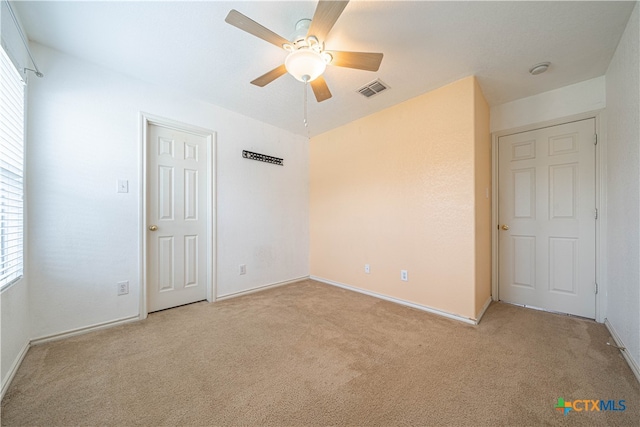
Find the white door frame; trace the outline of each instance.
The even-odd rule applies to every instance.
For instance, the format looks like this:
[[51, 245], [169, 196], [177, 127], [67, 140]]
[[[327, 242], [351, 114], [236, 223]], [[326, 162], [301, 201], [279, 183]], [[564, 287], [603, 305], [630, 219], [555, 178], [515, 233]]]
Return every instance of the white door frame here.
[[216, 208], [215, 204], [216, 196], [215, 176], [216, 172], [216, 133], [208, 129], [202, 128], [141, 112], [140, 117], [141, 127], [140, 144], [141, 148], [140, 191], [140, 221], [139, 225], [140, 233], [140, 269], [141, 273], [140, 282], [140, 294], [139, 317], [141, 321], [148, 316], [147, 299], [147, 256], [148, 252], [147, 243], [147, 207], [148, 193], [147, 189], [148, 181], [147, 177], [148, 155], [148, 129], [150, 125], [154, 125], [173, 129], [183, 132], [194, 134], [205, 138], [208, 150], [207, 163], [207, 200], [206, 204], [207, 212], [206, 216], [207, 228], [206, 234], [207, 248], [207, 301], [214, 302], [216, 297], [216, 262], [217, 258], [216, 249]]
[[604, 323], [606, 316], [606, 293], [607, 289], [606, 276], [606, 245], [602, 243], [606, 241], [606, 139], [604, 122], [606, 117], [603, 110], [598, 110], [544, 122], [532, 124], [511, 129], [492, 133], [492, 195], [492, 243], [492, 300], [499, 301], [499, 285], [498, 281], [499, 273], [498, 205], [498, 138], [505, 136], [568, 123], [592, 118], [595, 119], [596, 132], [598, 136], [598, 142], [596, 146], [595, 161], [596, 185], [596, 207], [598, 211], [598, 218], [596, 222], [596, 272], [595, 276], [598, 289], [596, 296], [595, 318], [597, 322]]

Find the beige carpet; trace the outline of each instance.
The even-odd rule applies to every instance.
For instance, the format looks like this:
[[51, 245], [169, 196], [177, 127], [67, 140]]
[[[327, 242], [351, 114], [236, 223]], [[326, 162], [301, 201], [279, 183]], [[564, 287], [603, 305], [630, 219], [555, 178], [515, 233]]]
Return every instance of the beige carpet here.
[[[530, 310], [499, 303], [492, 304], [480, 325], [476, 327], [312, 281], [301, 282], [214, 304], [200, 303], [152, 314], [147, 320], [33, 347], [29, 351], [2, 404], [1, 425], [68, 425], [241, 425], [245, 426], [354, 425], [402, 426], [447, 425], [465, 426], [524, 425], [638, 425], [640, 418], [640, 386], [617, 349], [605, 345], [610, 338], [603, 324]], [[581, 399], [625, 400], [626, 411], [571, 412], [566, 416], [553, 408], [560, 396], [569, 401]]]

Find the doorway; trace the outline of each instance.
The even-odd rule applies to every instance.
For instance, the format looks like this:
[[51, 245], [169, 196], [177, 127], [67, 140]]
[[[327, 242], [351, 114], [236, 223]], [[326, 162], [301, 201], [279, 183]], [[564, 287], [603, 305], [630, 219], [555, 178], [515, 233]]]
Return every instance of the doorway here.
[[595, 319], [597, 285], [596, 280], [596, 136], [595, 119], [592, 118], [498, 137], [498, 298], [506, 302]]
[[144, 277], [143, 314], [203, 300], [214, 301], [215, 236], [214, 199], [214, 164], [213, 160], [215, 141], [213, 132], [161, 119], [153, 119], [144, 115], [145, 142], [144, 159], [144, 222], [143, 227], [144, 239]]

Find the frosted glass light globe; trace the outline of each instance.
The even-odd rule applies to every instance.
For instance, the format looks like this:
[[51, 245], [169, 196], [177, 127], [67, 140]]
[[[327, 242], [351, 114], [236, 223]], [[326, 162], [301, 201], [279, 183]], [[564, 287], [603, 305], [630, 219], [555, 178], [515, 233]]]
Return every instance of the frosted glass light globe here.
[[324, 72], [326, 68], [326, 63], [320, 54], [310, 49], [303, 48], [292, 52], [285, 58], [285, 66], [288, 72], [296, 79], [303, 82], [307, 81], [309, 82], [314, 80]]

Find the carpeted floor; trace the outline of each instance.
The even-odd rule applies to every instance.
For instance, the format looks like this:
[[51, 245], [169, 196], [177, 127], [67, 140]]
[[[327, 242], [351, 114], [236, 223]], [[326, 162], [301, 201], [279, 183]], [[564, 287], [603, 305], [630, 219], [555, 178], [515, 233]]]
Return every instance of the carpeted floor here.
[[[368, 426], [623, 425], [640, 425], [640, 386], [617, 349], [605, 345], [610, 336], [603, 324], [496, 303], [491, 305], [479, 326], [473, 326], [309, 280], [213, 304], [199, 303], [151, 314], [147, 320], [31, 347], [2, 404], [2, 426], [150, 425], [337, 426], [349, 425]], [[566, 416], [553, 408], [558, 400], [625, 400], [626, 411], [569, 412]]]

